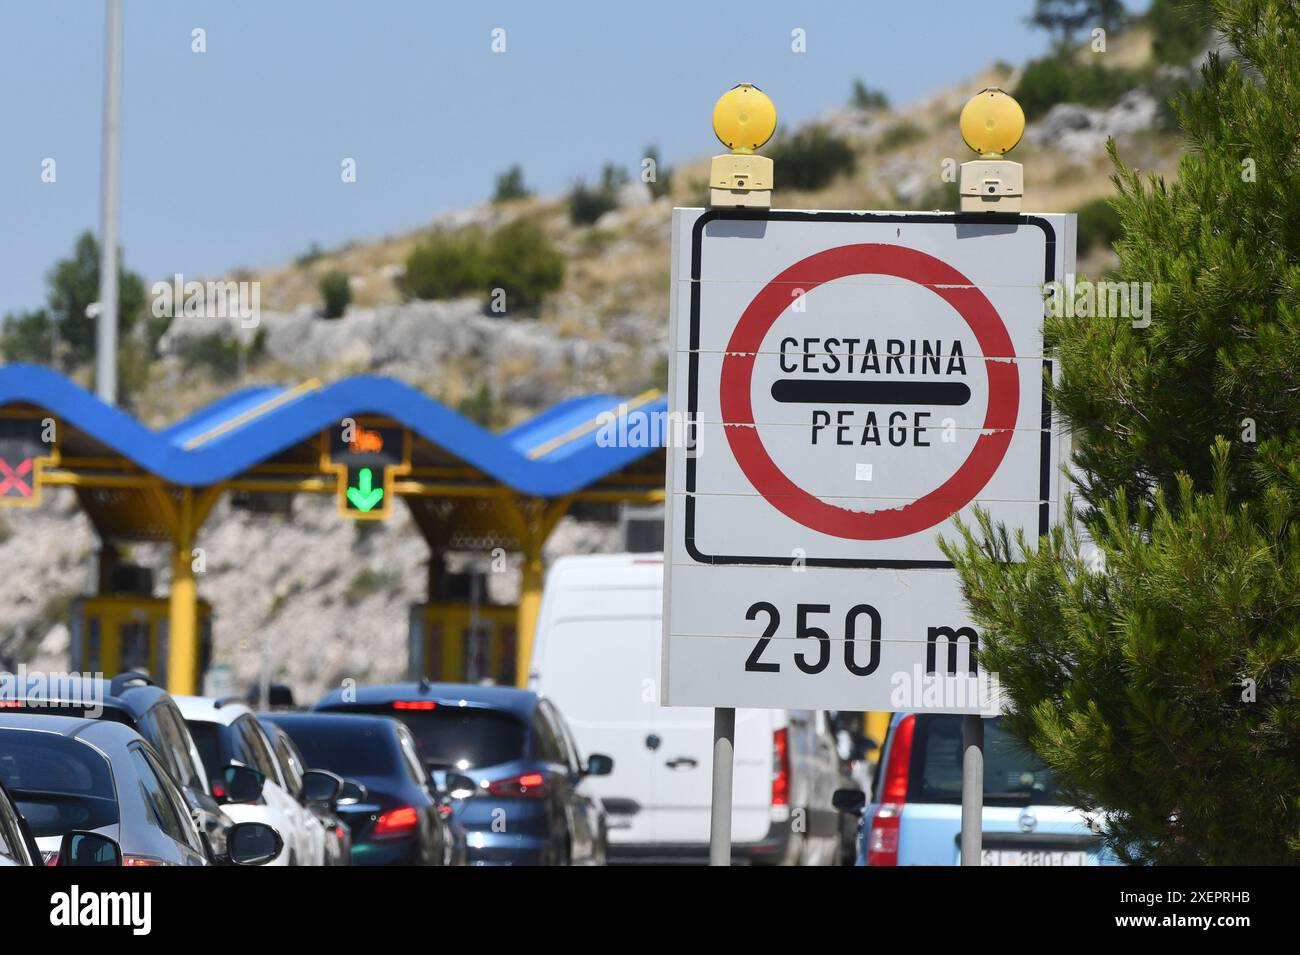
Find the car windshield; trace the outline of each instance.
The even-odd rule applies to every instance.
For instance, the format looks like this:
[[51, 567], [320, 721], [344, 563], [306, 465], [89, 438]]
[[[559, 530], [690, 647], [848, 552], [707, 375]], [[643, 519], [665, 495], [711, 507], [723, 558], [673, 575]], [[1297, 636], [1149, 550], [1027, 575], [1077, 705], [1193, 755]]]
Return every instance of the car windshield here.
[[525, 752], [526, 734], [524, 725], [511, 714], [500, 711], [473, 707], [441, 706], [431, 710], [395, 710], [388, 704], [366, 706], [358, 705], [347, 708], [349, 712], [362, 712], [394, 716], [409, 728], [419, 741], [423, 757], [430, 768], [454, 768], [462, 770], [496, 765], [522, 758]]
[[301, 752], [307, 768], [326, 769], [346, 778], [359, 776], [380, 777], [392, 777], [401, 771], [392, 727], [378, 726], [362, 726], [342, 720], [332, 724], [329, 717], [312, 722], [294, 721], [282, 726]]
[[0, 729], [0, 779], [8, 789], [36, 837], [60, 835], [72, 829], [95, 829], [118, 823], [118, 809], [110, 766], [106, 758], [89, 746], [74, 740], [48, 733]]
[[[1056, 782], [1043, 762], [1003, 731], [999, 719], [984, 721], [985, 804], [992, 806], [1017, 806], [1033, 804], [1064, 805]], [[907, 798], [909, 802], [961, 804], [962, 717], [946, 715], [917, 715], [915, 719], [911, 768]]]

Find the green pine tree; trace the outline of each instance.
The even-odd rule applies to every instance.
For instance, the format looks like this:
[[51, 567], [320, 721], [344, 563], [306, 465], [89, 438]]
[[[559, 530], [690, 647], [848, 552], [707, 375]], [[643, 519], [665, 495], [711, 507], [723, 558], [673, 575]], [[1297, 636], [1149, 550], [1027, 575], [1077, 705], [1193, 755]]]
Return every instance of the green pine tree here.
[[[97, 300], [99, 292], [100, 247], [93, 233], [86, 231], [78, 236], [71, 256], [56, 262], [46, 275], [48, 312], [66, 351], [66, 363], [75, 367], [94, 358], [97, 331], [95, 321], [87, 317], [86, 308]], [[118, 321], [121, 340], [127, 339], [141, 316], [145, 313], [147, 297], [143, 279], [137, 274], [124, 268], [119, 248], [118, 299]], [[151, 345], [158, 339], [151, 332]], [[167, 328], [164, 322], [158, 336]]]
[[1142, 178], [1115, 157], [1121, 279], [1155, 286], [1150, 326], [1134, 327], [1130, 318], [1048, 318], [1044, 332], [1059, 356], [1062, 378], [1052, 397], [1074, 431], [1074, 459], [1082, 473], [1074, 518], [1039, 542], [1017, 540], [983, 516], [947, 546], [984, 637], [980, 661], [998, 674], [1013, 703], [1008, 726], [1053, 768], [1078, 806], [1100, 812], [1111, 848], [1130, 861], [1195, 864], [1300, 864], [1300, 163], [1295, 118], [1300, 115], [1300, 8], [1286, 0], [1215, 0], [1215, 18], [1236, 56], [1208, 61], [1199, 86], [1177, 105], [1188, 141], [1177, 182]]
[[[93, 233], [85, 231], [77, 237], [71, 256], [56, 262], [46, 274], [47, 302], [46, 307], [24, 313], [6, 315], [0, 326], [0, 352], [6, 360], [43, 363], [62, 369], [78, 367], [94, 358], [97, 329], [96, 321], [86, 315], [87, 307], [98, 299], [100, 246]], [[166, 331], [170, 318], [156, 318], [147, 312], [147, 297], [143, 278], [121, 265], [122, 255], [119, 249], [118, 302], [118, 319], [121, 343], [133, 349], [132, 360], [148, 363], [162, 334]], [[143, 316], [145, 320], [145, 341], [135, 344], [131, 334]]]
[[1082, 28], [1103, 28], [1109, 32], [1124, 24], [1125, 10], [1121, 0], [1036, 0], [1034, 12], [1029, 18], [1030, 24], [1047, 29], [1055, 34], [1061, 47], [1068, 47], [1073, 41], [1075, 33]]

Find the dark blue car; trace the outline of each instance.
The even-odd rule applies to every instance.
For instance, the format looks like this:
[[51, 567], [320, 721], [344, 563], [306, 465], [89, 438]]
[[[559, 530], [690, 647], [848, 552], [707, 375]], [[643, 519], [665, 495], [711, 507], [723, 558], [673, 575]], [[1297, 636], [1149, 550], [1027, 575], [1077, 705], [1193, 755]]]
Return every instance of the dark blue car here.
[[359, 791], [343, 791], [334, 810], [350, 829], [352, 865], [448, 865], [464, 863], [464, 838], [458, 838], [450, 817], [450, 797], [436, 790], [420, 758], [416, 742], [408, 729], [396, 720], [374, 716], [309, 713], [270, 713], [258, 717], [285, 730], [312, 769], [327, 769], [361, 786]]
[[[458, 797], [452, 803], [455, 822], [465, 831], [470, 864], [518, 864], [533, 865], [604, 864], [606, 852], [605, 808], [584, 783], [587, 776], [608, 774], [613, 759], [597, 753], [581, 758], [569, 729], [555, 705], [538, 694], [515, 688], [420, 682], [360, 688], [350, 692], [347, 700], [336, 690], [317, 703], [314, 710], [392, 716], [402, 721], [418, 739], [425, 763], [441, 785], [451, 788]], [[467, 794], [447, 779], [459, 773], [470, 778], [473, 787]]]

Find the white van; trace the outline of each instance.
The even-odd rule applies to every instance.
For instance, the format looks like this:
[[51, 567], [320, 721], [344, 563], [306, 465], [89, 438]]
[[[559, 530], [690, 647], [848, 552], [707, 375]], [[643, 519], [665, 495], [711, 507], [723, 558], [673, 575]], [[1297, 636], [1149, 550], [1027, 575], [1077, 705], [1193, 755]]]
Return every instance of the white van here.
[[[564, 714], [583, 753], [598, 752], [613, 756], [613, 773], [587, 781], [604, 802], [609, 821], [609, 854], [612, 860], [706, 858], [709, 834], [713, 713], [705, 708], [663, 707], [658, 704], [664, 569], [662, 555], [624, 554], [564, 557], [555, 562], [547, 578], [532, 655], [529, 687], [551, 698]], [[735, 856], [760, 863], [834, 864], [839, 848], [838, 822], [831, 798], [840, 777], [833, 736], [822, 712], [740, 709], [736, 714], [732, 834]]]

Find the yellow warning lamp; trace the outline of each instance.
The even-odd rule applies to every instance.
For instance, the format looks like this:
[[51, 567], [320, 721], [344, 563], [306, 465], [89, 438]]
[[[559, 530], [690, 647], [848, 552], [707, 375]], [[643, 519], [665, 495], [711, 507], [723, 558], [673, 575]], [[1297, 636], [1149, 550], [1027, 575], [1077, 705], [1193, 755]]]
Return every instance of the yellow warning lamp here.
[[775, 131], [777, 119], [774, 103], [762, 90], [750, 84], [741, 84], [723, 94], [716, 103], [713, 112], [713, 127], [718, 139], [732, 152], [712, 157], [710, 173], [710, 205], [716, 207], [743, 208], [770, 208], [773, 183], [773, 161], [769, 158], [757, 155], [753, 152], [768, 141]]
[[968, 147], [980, 155], [980, 160], [962, 163], [960, 183], [961, 212], [1020, 212], [1023, 195], [1023, 166], [1001, 158], [1019, 143], [1025, 128], [1025, 118], [1022, 109], [1015, 99], [999, 88], [991, 87], [980, 91], [966, 103], [960, 115], [959, 124], [962, 137]]

